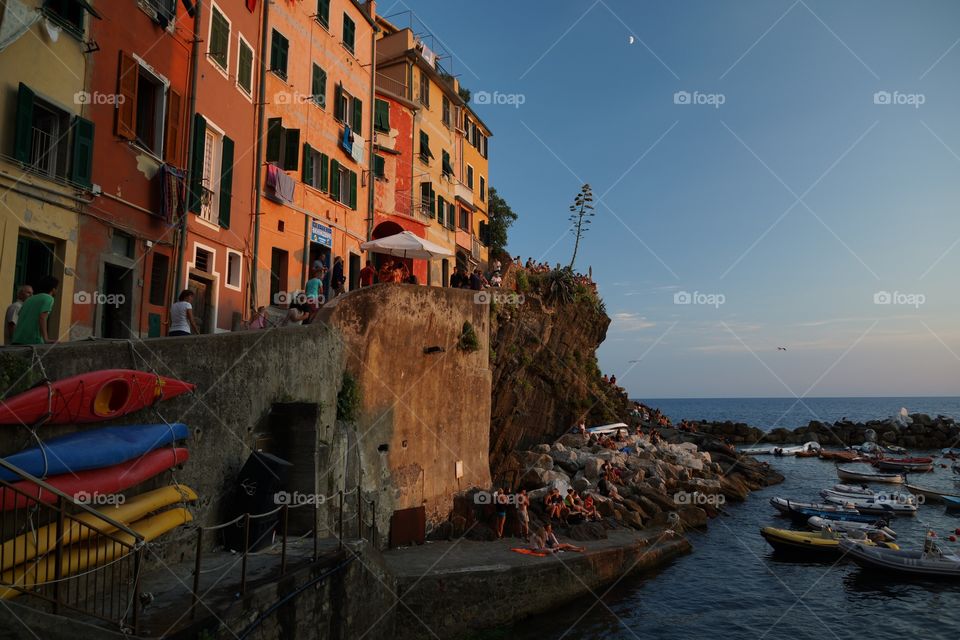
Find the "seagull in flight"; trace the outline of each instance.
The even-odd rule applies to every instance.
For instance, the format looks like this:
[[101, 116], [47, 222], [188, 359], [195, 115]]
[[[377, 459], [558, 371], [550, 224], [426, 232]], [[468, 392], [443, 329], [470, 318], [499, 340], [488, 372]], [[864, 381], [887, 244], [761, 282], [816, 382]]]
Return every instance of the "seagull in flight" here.
[[780, 351], [785, 351], [788, 349], [785, 347], [777, 347], [777, 350]]

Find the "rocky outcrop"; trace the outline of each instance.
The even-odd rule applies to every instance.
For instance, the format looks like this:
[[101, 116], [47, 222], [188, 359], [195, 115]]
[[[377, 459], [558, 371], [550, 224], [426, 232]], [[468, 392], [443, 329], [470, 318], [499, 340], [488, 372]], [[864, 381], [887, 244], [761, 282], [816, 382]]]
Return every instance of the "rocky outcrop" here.
[[777, 428], [766, 432], [742, 423], [705, 421], [697, 423], [698, 432], [715, 436], [735, 445], [774, 444], [798, 444], [816, 440], [828, 448], [860, 445], [872, 437], [880, 444], [919, 449], [933, 449], [958, 446], [960, 439], [960, 427], [954, 418], [940, 415], [933, 418], [925, 414], [916, 413], [909, 416], [902, 424], [892, 419], [856, 423], [848, 421], [838, 421], [830, 425], [817, 421], [812, 421], [807, 425], [795, 429]]
[[602, 381], [595, 351], [605, 337], [610, 320], [593, 294], [581, 294], [566, 303], [549, 304], [537, 294], [527, 289], [520, 304], [495, 304], [491, 311], [491, 366], [493, 371], [490, 446], [491, 472], [494, 478], [510, 471], [509, 453], [529, 449], [535, 444], [553, 441], [584, 417], [590, 425], [619, 421], [627, 412], [626, 398], [619, 395], [616, 388]]

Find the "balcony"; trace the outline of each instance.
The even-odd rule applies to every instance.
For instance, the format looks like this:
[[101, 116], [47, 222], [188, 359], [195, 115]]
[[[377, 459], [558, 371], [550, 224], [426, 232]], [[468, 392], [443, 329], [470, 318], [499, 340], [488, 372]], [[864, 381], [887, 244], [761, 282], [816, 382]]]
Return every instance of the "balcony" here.
[[481, 244], [476, 236], [471, 236], [472, 243], [471, 252], [472, 257], [479, 262], [482, 258], [481, 251]]
[[464, 184], [459, 181], [455, 181], [454, 192], [455, 197], [461, 199], [465, 203], [472, 206], [473, 202], [473, 191]]

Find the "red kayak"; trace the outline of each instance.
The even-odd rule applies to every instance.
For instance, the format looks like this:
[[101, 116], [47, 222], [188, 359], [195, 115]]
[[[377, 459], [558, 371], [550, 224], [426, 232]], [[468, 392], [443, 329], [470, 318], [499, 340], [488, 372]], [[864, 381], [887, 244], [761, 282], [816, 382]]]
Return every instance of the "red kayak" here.
[[[103, 468], [48, 477], [45, 482], [78, 500], [85, 496], [113, 494], [139, 484], [178, 464], [182, 464], [188, 460], [190, 454], [186, 448], [162, 448], [124, 463]], [[3, 488], [0, 499], [0, 512], [23, 508], [35, 504], [34, 497], [41, 502], [53, 504], [58, 497], [27, 480], [11, 485], [31, 497], [27, 497], [8, 488]]]
[[0, 402], [0, 424], [71, 424], [97, 422], [126, 415], [164, 400], [173, 398], [194, 389], [196, 385], [142, 371], [118, 369], [107, 369], [71, 377], [39, 386]]

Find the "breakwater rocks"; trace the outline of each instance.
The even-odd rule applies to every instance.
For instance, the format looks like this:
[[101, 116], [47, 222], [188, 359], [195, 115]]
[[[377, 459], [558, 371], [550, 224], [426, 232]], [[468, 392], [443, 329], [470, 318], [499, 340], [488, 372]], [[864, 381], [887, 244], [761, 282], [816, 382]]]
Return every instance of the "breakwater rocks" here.
[[767, 432], [743, 423], [705, 421], [696, 423], [699, 432], [722, 438], [734, 445], [773, 444], [798, 444], [810, 441], [817, 441], [827, 447], [856, 445], [864, 443], [872, 431], [878, 443], [917, 449], [934, 449], [957, 446], [960, 436], [960, 427], [953, 417], [941, 416], [931, 417], [925, 414], [912, 414], [901, 422], [893, 419], [873, 420], [863, 423], [840, 421], [831, 424], [815, 421], [795, 429], [777, 428]]
[[[627, 436], [612, 449], [598, 444], [579, 434], [565, 434], [552, 444], [541, 444], [509, 454], [497, 483], [509, 492], [526, 489], [531, 502], [530, 517], [532, 526], [547, 522], [543, 498], [554, 487], [565, 496], [569, 487], [594, 497], [603, 522], [587, 522], [558, 527], [560, 535], [576, 541], [607, 538], [606, 530], [618, 525], [638, 530], [659, 526], [704, 527], [709, 518], [717, 515], [726, 501], [743, 501], [750, 491], [783, 481], [783, 477], [766, 464], [736, 453], [718, 439], [707, 435], [664, 429], [655, 443], [647, 436]], [[473, 490], [457, 497], [449, 522], [434, 531], [433, 539], [446, 539], [463, 535], [472, 539], [492, 539], [493, 508], [485, 492]], [[620, 498], [605, 498], [598, 489], [604, 463], [610, 464], [613, 487]], [[516, 513], [512, 508], [508, 510], [507, 531], [514, 531]]]

